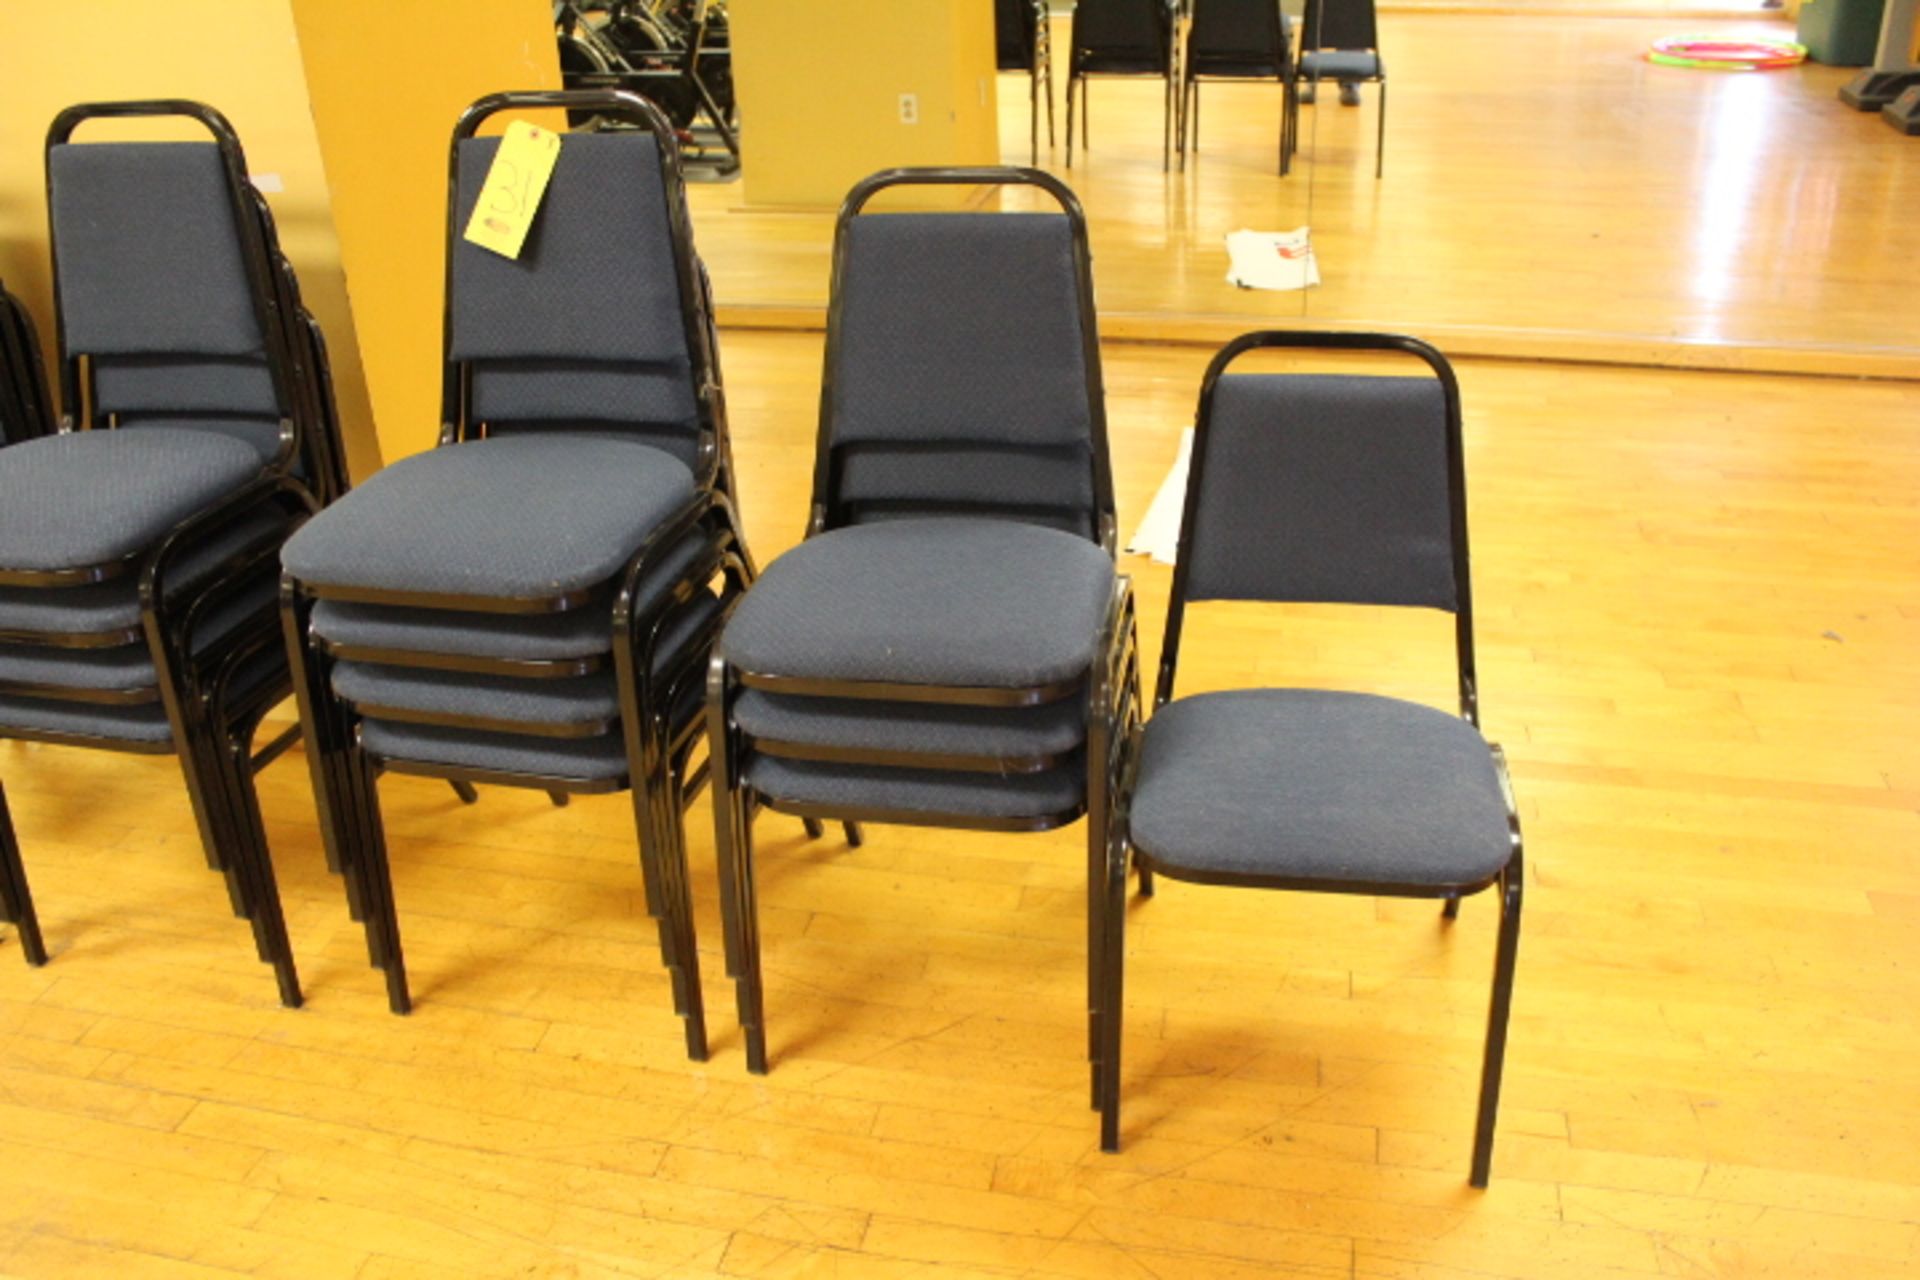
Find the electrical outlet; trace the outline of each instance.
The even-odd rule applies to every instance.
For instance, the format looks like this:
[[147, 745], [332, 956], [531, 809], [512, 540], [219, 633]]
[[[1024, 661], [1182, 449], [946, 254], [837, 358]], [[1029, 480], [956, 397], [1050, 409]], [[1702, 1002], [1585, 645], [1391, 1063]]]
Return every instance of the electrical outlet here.
[[902, 125], [915, 125], [919, 122], [918, 94], [904, 93], [899, 96], [899, 120]]

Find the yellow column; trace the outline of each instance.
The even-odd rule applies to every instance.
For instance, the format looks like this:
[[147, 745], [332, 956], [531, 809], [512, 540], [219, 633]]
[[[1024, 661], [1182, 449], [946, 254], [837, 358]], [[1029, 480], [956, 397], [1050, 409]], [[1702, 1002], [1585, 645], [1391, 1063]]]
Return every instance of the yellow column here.
[[312, 111], [333, 197], [333, 211], [383, 456], [389, 462], [432, 446], [438, 434], [448, 145], [459, 111], [482, 95], [503, 90], [559, 88], [559, 74], [550, 7], [544, 0], [291, 0]]
[[741, 112], [744, 199], [755, 206], [836, 207], [853, 183], [879, 169], [901, 165], [977, 165], [998, 163], [993, 7], [982, 0], [842, 0], [830, 5], [781, 0], [733, 0], [729, 8], [735, 79]]

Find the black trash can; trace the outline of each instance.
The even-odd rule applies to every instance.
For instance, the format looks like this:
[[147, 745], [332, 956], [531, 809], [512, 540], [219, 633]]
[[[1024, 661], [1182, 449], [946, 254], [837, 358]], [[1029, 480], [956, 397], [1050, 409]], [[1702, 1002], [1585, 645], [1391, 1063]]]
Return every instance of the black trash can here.
[[1811, 60], [1831, 65], [1863, 66], [1872, 64], [1875, 58], [1886, 0], [1804, 0], [1798, 16], [1798, 41], [1807, 46]]

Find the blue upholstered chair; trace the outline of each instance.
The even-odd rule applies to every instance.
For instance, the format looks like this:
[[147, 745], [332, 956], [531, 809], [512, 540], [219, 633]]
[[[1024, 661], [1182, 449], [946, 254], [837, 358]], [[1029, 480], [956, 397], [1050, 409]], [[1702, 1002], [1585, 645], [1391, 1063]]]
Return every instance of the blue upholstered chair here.
[[[1503, 758], [1479, 733], [1458, 388], [1442, 355], [1412, 338], [1274, 331], [1238, 338], [1213, 359], [1203, 383], [1154, 712], [1132, 747], [1120, 790], [1100, 909], [1102, 979], [1095, 1089], [1105, 1150], [1118, 1150], [1126, 873], [1129, 860], [1162, 878], [1223, 885], [1443, 899], [1450, 920], [1462, 895], [1497, 886], [1501, 910], [1471, 1181], [1483, 1187], [1488, 1179], [1520, 920], [1523, 869], [1520, 829]], [[1454, 619], [1459, 714], [1363, 693], [1283, 688], [1219, 692], [1175, 699], [1174, 688], [1187, 605], [1206, 600], [1337, 603], [1427, 608], [1450, 612]], [[1270, 347], [1399, 352], [1425, 363], [1428, 376], [1254, 375], [1229, 372], [1241, 354]]]

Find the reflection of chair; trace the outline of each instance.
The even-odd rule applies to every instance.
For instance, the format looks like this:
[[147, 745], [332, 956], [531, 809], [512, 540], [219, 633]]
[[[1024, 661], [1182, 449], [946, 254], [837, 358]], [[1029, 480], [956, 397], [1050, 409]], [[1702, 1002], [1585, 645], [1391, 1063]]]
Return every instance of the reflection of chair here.
[[1284, 173], [1293, 117], [1290, 100], [1293, 90], [1289, 26], [1277, 0], [1196, 0], [1182, 65], [1182, 114], [1193, 150], [1197, 153], [1199, 137], [1199, 90], [1201, 80], [1232, 81], [1277, 81], [1283, 89], [1279, 151], [1281, 168]]
[[1088, 144], [1088, 78], [1094, 76], [1132, 77], [1157, 76], [1164, 79], [1166, 92], [1163, 107], [1163, 169], [1169, 167], [1174, 140], [1178, 90], [1177, 42], [1173, 3], [1168, 0], [1078, 0], [1072, 17], [1067, 104], [1067, 163], [1073, 164], [1075, 87], [1079, 88], [1081, 143]]
[[0, 286], [0, 446], [44, 435], [52, 429], [52, 409], [47, 390], [37, 333], [32, 318], [18, 298]]
[[[1380, 86], [1375, 178], [1382, 176], [1384, 159], [1384, 129], [1387, 91], [1384, 64], [1379, 51], [1374, 0], [1307, 0], [1303, 21], [1301, 51], [1295, 67], [1296, 84], [1286, 103], [1292, 122], [1287, 131], [1291, 144], [1287, 157], [1298, 147], [1299, 78], [1304, 78], [1316, 89], [1322, 79], [1348, 83], [1376, 83]], [[1283, 161], [1283, 175], [1289, 166]]]
[[[706, 1047], [681, 812], [704, 778], [695, 762], [706, 651], [724, 608], [752, 573], [730, 506], [731, 468], [708, 285], [693, 250], [672, 127], [655, 108], [631, 93], [590, 91], [494, 95], [463, 114], [452, 143], [441, 446], [391, 465], [305, 528], [284, 550], [283, 606], [325, 832], [396, 1013], [411, 1007], [375, 783], [379, 770], [446, 778], [470, 801], [474, 782], [535, 787], [556, 796], [631, 789], [649, 912], [656, 918], [690, 1057], [705, 1058]], [[481, 122], [504, 109], [570, 108], [638, 128], [567, 134], [521, 258], [510, 261], [461, 238], [500, 143], [474, 134]]]
[[[1112, 752], [1136, 708], [1131, 594], [1113, 566], [1114, 518], [1084, 217], [1066, 186], [1035, 170], [890, 170], [856, 186], [841, 209], [834, 250], [822, 408], [809, 536], [770, 566], [726, 626], [708, 681], [724, 919], [751, 1071], [767, 1069], [754, 871], [753, 817], [763, 807], [800, 816], [1007, 832], [1055, 829], [1089, 814], [1089, 892], [1103, 847]], [[861, 213], [883, 187], [927, 183], [1030, 183], [1061, 205], [1060, 213]]]
[[[325, 494], [345, 487], [324, 378], [324, 353], [276, 243], [271, 218], [247, 182], [245, 158], [225, 119], [199, 103], [153, 102], [72, 107], [56, 119], [48, 137], [47, 164], [63, 406], [62, 432], [0, 450], [0, 736], [179, 757], [209, 865], [225, 873], [234, 911], [252, 922], [258, 954], [274, 968], [284, 1004], [302, 1000], [254, 793], [253, 773], [293, 740], [289, 733], [254, 756], [250, 743], [263, 715], [289, 691], [273, 604], [279, 543]], [[212, 133], [213, 143], [72, 142], [76, 129], [89, 119], [124, 117], [188, 117]], [[0, 897], [31, 961], [45, 961], [13, 835], [0, 812]]]
[[[1155, 707], [1121, 782], [1100, 910], [1102, 979], [1097, 1087], [1104, 1149], [1117, 1150], [1127, 856], [1165, 877], [1209, 884], [1445, 899], [1445, 918], [1455, 916], [1460, 896], [1498, 885], [1501, 910], [1471, 1181], [1487, 1184], [1519, 930], [1523, 871], [1519, 826], [1502, 754], [1479, 734], [1457, 385], [1443, 356], [1416, 340], [1375, 335], [1260, 333], [1236, 339], [1212, 361], [1203, 384]], [[1252, 689], [1172, 699], [1185, 607], [1209, 599], [1427, 606], [1454, 614], [1460, 715], [1374, 695], [1306, 689]], [[1434, 377], [1234, 375], [1227, 368], [1243, 352], [1265, 347], [1400, 351], [1424, 360]]]
[[996, 42], [996, 65], [999, 72], [1020, 71], [1028, 74], [1030, 81], [1030, 101], [1031, 163], [1038, 164], [1038, 130], [1040, 99], [1044, 95], [1050, 148], [1054, 142], [1052, 71], [1050, 24], [1045, 0], [995, 0]]

